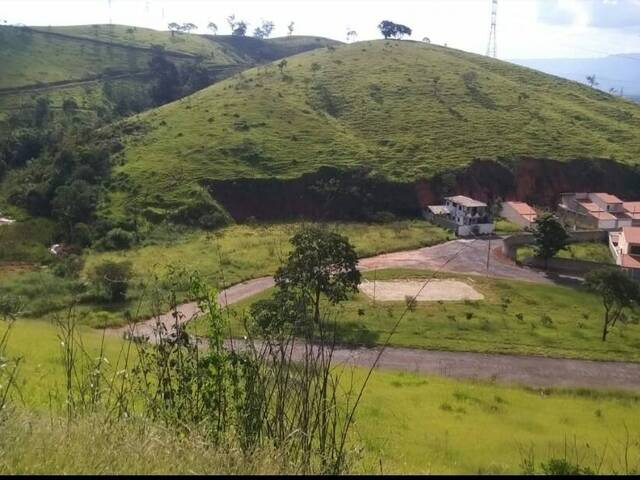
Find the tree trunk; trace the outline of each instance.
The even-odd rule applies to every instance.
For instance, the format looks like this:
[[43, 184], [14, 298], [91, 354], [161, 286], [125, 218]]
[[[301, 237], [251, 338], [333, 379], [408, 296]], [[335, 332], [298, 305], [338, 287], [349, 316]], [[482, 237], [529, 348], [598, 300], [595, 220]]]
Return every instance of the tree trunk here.
[[609, 313], [607, 310], [605, 313], [605, 318], [603, 328], [602, 336], [602, 340], [603, 342], [606, 341], [606, 337], [608, 332], [609, 318]]

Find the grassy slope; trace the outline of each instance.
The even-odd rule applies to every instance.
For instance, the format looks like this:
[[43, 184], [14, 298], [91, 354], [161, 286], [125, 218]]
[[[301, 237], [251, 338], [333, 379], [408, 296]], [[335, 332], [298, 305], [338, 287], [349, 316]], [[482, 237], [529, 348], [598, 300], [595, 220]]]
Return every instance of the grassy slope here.
[[[613, 264], [614, 262], [609, 246], [605, 243], [583, 242], [569, 245], [566, 250], [562, 250], [557, 253], [556, 257], [561, 258], [574, 259]], [[517, 253], [517, 259], [521, 261], [527, 258], [535, 255], [535, 251], [533, 247], [529, 246], [519, 247]]]
[[[415, 310], [407, 313], [391, 340], [392, 344], [398, 346], [459, 351], [528, 354], [576, 358], [640, 361], [640, 327], [636, 325], [618, 325], [605, 343], [601, 341], [602, 306], [599, 298], [580, 289], [515, 281], [507, 281], [475, 276], [438, 274], [438, 278], [461, 278], [485, 296], [485, 300], [474, 302], [419, 302]], [[405, 302], [378, 302], [374, 305], [371, 299], [363, 294], [359, 294], [336, 311], [341, 341], [372, 345], [383, 342], [406, 307]], [[428, 272], [416, 270], [385, 270], [374, 273], [368, 271], [364, 277], [370, 281], [394, 278], [428, 278]], [[241, 333], [240, 321], [255, 298], [244, 300], [235, 308], [236, 332]], [[201, 333], [203, 326], [197, 320], [191, 328]], [[547, 314], [553, 323], [546, 326], [541, 319]], [[511, 302], [504, 308], [502, 299], [508, 297]], [[636, 319], [640, 311], [633, 314]], [[521, 312], [522, 320], [517, 317]]]
[[[273, 224], [275, 225], [232, 226], [211, 234], [201, 232], [183, 233], [172, 232], [150, 239], [146, 245], [122, 252], [97, 253], [89, 252], [86, 256], [85, 277], [98, 264], [107, 260], [131, 260], [136, 274], [128, 294], [129, 299], [124, 304], [109, 306], [87, 302], [78, 307], [83, 323], [94, 326], [118, 325], [124, 322], [124, 312], [129, 310], [134, 317], [146, 317], [150, 315], [151, 302], [140, 283], [151, 284], [154, 274], [163, 276], [169, 266], [182, 267], [190, 272], [197, 269], [209, 283], [229, 285], [244, 280], [274, 273], [290, 249], [289, 238], [300, 228], [300, 224]], [[348, 236], [362, 257], [389, 251], [415, 248], [441, 242], [449, 238], [447, 231], [423, 221], [408, 221], [382, 225], [370, 225], [349, 223], [328, 226]], [[54, 276], [49, 268], [35, 270], [20, 265], [12, 267], [12, 275], [0, 276], [0, 295], [8, 294], [29, 300], [24, 312], [26, 316], [40, 318], [50, 313], [64, 310], [74, 299], [75, 282]], [[3, 260], [19, 258], [24, 261], [34, 261], [49, 257], [46, 248], [37, 243], [22, 245], [15, 241], [16, 236], [29, 234], [30, 230], [17, 224], [6, 237], [0, 236], [0, 249], [4, 246], [10, 255]], [[2, 263], [3, 257], [0, 253], [0, 268], [5, 268]], [[34, 223], [33, 228], [42, 227]]]
[[[624, 441], [624, 424], [631, 431], [630, 467], [639, 469], [640, 455], [636, 442], [640, 423], [640, 400], [633, 395], [561, 391], [536, 391], [469, 381], [458, 381], [412, 374], [376, 371], [365, 393], [354, 429], [354, 438], [364, 449], [362, 459], [354, 465], [355, 471], [379, 472], [381, 462], [384, 472], [431, 472], [454, 473], [502, 472], [521, 473], [521, 449], [533, 448], [537, 465], [550, 456], [563, 457], [566, 437], [572, 461], [574, 440], [585, 465], [598, 464], [605, 444], [609, 444], [603, 463], [603, 472], [622, 471], [622, 450], [617, 446]], [[256, 463], [227, 464], [234, 457], [218, 458], [197, 439], [173, 439], [170, 433], [159, 430], [141, 430], [134, 425], [115, 424], [109, 429], [97, 420], [83, 419], [73, 424], [71, 436], [64, 426], [44, 415], [13, 415], [4, 425], [0, 449], [0, 472], [78, 473], [135, 472], [219, 472], [222, 468], [240, 472], [253, 469], [271, 471], [270, 462], [255, 457]], [[61, 351], [55, 328], [48, 324], [36, 322], [17, 322], [11, 338], [11, 354], [24, 356], [20, 377], [25, 409], [37, 410], [61, 407], [64, 378], [60, 355]], [[82, 339], [89, 352], [98, 352], [101, 338], [97, 331], [82, 331]], [[124, 342], [108, 336], [106, 356], [113, 367]], [[364, 371], [355, 370], [355, 384], [360, 385]], [[171, 445], [171, 451], [164, 452], [167, 445]]]
[[[202, 178], [273, 177], [296, 177], [324, 165], [344, 166], [368, 165], [376, 172], [395, 179], [412, 180], [459, 167], [478, 157], [495, 158], [499, 156], [534, 155], [563, 160], [578, 157], [612, 157], [625, 162], [636, 162], [640, 151], [640, 106], [569, 81], [489, 58], [422, 43], [379, 40], [321, 49], [290, 57], [282, 75], [275, 66], [252, 69], [181, 100], [130, 119], [147, 127], [146, 133], [127, 139], [126, 164], [118, 169], [130, 176], [137, 193], [131, 195], [141, 203], [179, 200], [182, 194]], [[467, 87], [463, 76], [473, 71], [478, 78]], [[434, 91], [434, 78], [439, 78], [437, 95]]]

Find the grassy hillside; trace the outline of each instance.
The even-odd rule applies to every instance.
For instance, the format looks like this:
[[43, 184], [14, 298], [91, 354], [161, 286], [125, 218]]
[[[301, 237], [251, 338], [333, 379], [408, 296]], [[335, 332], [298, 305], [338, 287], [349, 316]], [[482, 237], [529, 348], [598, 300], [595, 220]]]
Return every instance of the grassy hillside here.
[[129, 177], [132, 194], [141, 204], [180, 200], [201, 179], [296, 177], [325, 165], [345, 167], [365, 164], [384, 177], [410, 181], [465, 165], [474, 159], [532, 155], [562, 160], [584, 157], [601, 157], [636, 163], [640, 150], [640, 108], [634, 104], [575, 83], [482, 56], [416, 42], [378, 40], [320, 49], [291, 57], [281, 69], [276, 65], [254, 68], [183, 99], [129, 120], [139, 126], [135, 135], [125, 139], [124, 165], [116, 170]]
[[87, 111], [96, 111], [106, 100], [101, 88], [107, 78], [133, 83], [129, 88], [141, 88], [149, 82], [143, 75], [149, 72], [148, 64], [152, 57], [152, 46], [163, 46], [169, 60], [179, 67], [198, 65], [208, 71], [211, 76], [223, 78], [232, 72], [257, 64], [338, 42], [317, 37], [290, 37], [282, 39], [264, 40], [247, 37], [207, 36], [191, 34], [180, 34], [122, 25], [82, 25], [84, 26], [23, 28], [0, 26], [0, 62], [3, 66], [0, 76], [0, 121], [9, 112], [32, 107], [33, 99], [36, 95], [48, 96], [59, 109], [62, 103], [61, 98], [72, 98]]

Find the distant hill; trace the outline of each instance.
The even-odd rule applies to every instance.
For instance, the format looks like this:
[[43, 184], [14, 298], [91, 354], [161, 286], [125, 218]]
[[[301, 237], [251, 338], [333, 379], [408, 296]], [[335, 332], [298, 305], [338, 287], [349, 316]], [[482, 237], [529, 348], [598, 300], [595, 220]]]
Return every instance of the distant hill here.
[[640, 106], [589, 87], [487, 57], [418, 42], [378, 40], [319, 49], [287, 58], [286, 66], [271, 65], [248, 70], [183, 99], [127, 120], [123, 125], [123, 165], [115, 168], [116, 177], [127, 187], [112, 198], [119, 203], [170, 209], [188, 200], [195, 187], [211, 180], [256, 179], [293, 179], [318, 171], [321, 167], [346, 168], [365, 166], [373, 177], [408, 183], [459, 169], [477, 159], [506, 159], [529, 156], [565, 161], [578, 158], [614, 158], [620, 162], [637, 163], [640, 158]]
[[[69, 27], [0, 27], [0, 123], [10, 112], [32, 107], [35, 96], [47, 96], [52, 102], [53, 109], [60, 108], [65, 98], [73, 98], [80, 107], [79, 113], [94, 113], [107, 110], [119, 101], [115, 94], [105, 96], [104, 85], [108, 82], [115, 84], [111, 92], [125, 92], [127, 96], [145, 96], [149, 81], [149, 64], [155, 47], [163, 47], [165, 57], [183, 71], [185, 93], [189, 93], [251, 66], [338, 42], [322, 38], [298, 36], [264, 40], [248, 37], [211, 36], [166, 32], [120, 25], [85, 25]], [[196, 70], [197, 83], [188, 77]]]
[[514, 63], [585, 84], [587, 75], [596, 75], [600, 90], [607, 91], [614, 88], [617, 95], [622, 90], [627, 97], [637, 99], [640, 95], [640, 53], [636, 54], [614, 55], [600, 58], [548, 59], [525, 59], [511, 60]]

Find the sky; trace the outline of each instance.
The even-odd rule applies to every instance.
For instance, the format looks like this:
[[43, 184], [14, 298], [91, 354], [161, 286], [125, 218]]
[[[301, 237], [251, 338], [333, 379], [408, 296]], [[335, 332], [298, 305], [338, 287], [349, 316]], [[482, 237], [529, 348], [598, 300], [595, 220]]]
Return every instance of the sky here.
[[[125, 24], [164, 30], [169, 22], [192, 22], [200, 28], [195, 32], [205, 33], [208, 22], [217, 23], [220, 34], [229, 34], [229, 28], [225, 19], [232, 14], [249, 23], [249, 33], [265, 19], [275, 22], [274, 36], [285, 35], [290, 22], [295, 21], [294, 34], [317, 35], [345, 41], [347, 31], [356, 30], [358, 40], [367, 40], [381, 37], [375, 26], [384, 18], [413, 28], [412, 39], [421, 40], [426, 36], [433, 43], [482, 54], [486, 53], [491, 20], [491, 0], [183, 0], [0, 0], [0, 22], [31, 25], [68, 25], [106, 23]], [[640, 53], [640, 0], [498, 0], [497, 23], [497, 57], [504, 59], [601, 57], [609, 54]]]

